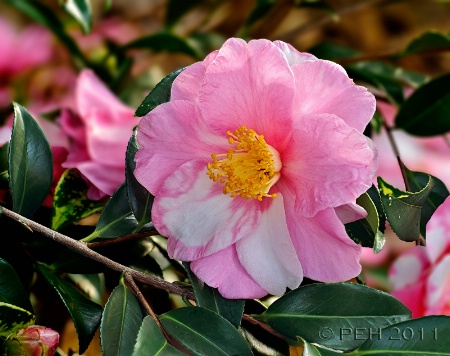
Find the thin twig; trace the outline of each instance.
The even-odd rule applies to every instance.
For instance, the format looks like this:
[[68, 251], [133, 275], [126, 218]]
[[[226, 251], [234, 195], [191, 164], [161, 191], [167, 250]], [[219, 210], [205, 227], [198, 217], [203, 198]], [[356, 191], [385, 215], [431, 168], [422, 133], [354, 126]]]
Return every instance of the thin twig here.
[[85, 243], [73, 239], [67, 236], [52, 230], [38, 223], [24, 217], [6, 208], [2, 207], [2, 211], [4, 215], [28, 227], [32, 230], [37, 232], [79, 253], [84, 256], [102, 264], [113, 270], [123, 273], [129, 273], [133, 278], [133, 279], [141, 282], [169, 292], [184, 296], [195, 301], [195, 296], [193, 292], [187, 289], [181, 287], [177, 284], [168, 282], [162, 279], [143, 272], [138, 271], [123, 265], [112, 260], [88, 248]]
[[263, 323], [258, 320], [247, 314], [244, 314], [243, 316], [243, 320], [244, 320], [263, 329], [267, 332], [284, 341], [288, 340], [287, 339], [287, 338], [279, 333], [273, 329], [267, 324]]
[[335, 13], [326, 16], [322, 18], [298, 27], [284, 34], [280, 35], [277, 39], [287, 42], [291, 42], [296, 36], [304, 32], [306, 32], [314, 28], [322, 26], [334, 20], [336, 16], [340, 17], [359, 10], [365, 7], [372, 6], [376, 5], [380, 3], [387, 2], [387, 0], [370, 0], [363, 2], [356, 2], [349, 6], [339, 10]]
[[110, 239], [106, 239], [103, 241], [86, 243], [86, 246], [92, 249], [123, 243], [123, 242], [132, 240], [139, 239], [159, 234], [157, 230], [156, 229], [152, 229], [150, 230], [145, 232], [133, 234], [126, 235], [115, 238]]
[[390, 143], [398, 162], [400, 168], [406, 191], [411, 192], [411, 188], [406, 174], [406, 168], [402, 161], [400, 157], [400, 154], [396, 143], [394, 138], [392, 134], [392, 129], [386, 124], [384, 120], [383, 121], [383, 126], [385, 129]]

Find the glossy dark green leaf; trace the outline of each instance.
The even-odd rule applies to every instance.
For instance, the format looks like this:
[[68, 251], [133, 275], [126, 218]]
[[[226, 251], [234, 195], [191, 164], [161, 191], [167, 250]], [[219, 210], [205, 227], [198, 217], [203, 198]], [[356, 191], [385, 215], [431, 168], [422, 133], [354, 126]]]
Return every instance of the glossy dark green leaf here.
[[185, 267], [192, 284], [196, 298], [197, 305], [210, 310], [220, 315], [226, 319], [236, 327], [239, 327], [242, 319], [245, 304], [245, 300], [241, 300], [237, 299], [233, 300], [223, 298], [216, 288], [212, 288], [196, 277], [194, 273], [191, 271], [188, 263], [184, 263], [184, 267]]
[[165, 51], [171, 53], [182, 53], [192, 57], [196, 59], [199, 57], [195, 50], [183, 39], [173, 34], [165, 32], [161, 32], [156, 34], [145, 37], [140, 38], [124, 46], [122, 50], [137, 49], [145, 49], [150, 50], [154, 52], [158, 52]]
[[261, 326], [252, 325], [249, 323], [244, 321], [242, 327], [241, 325], [240, 331], [245, 338], [247, 342], [251, 348], [252, 352], [255, 356], [284, 356], [289, 354], [289, 344], [284, 340], [274, 336], [260, 327]]
[[43, 264], [38, 264], [38, 270], [59, 295], [68, 310], [73, 321], [78, 335], [79, 347], [79, 354], [84, 353], [89, 345], [100, 323], [102, 312], [102, 307], [91, 300], [71, 283], [56, 275]]
[[347, 329], [363, 328], [367, 331], [371, 327], [384, 327], [411, 318], [411, 313], [404, 305], [387, 293], [358, 284], [343, 283], [335, 284], [313, 284], [301, 287], [287, 294], [276, 301], [262, 314], [254, 317], [267, 323], [274, 329], [283, 335], [294, 340], [300, 337], [309, 342], [318, 343], [325, 346], [346, 351], [357, 348], [364, 340], [348, 337], [342, 334]]
[[184, 355], [181, 351], [178, 350], [168, 343], [164, 336], [162, 332], [158, 327], [156, 323], [150, 316], [146, 316], [143, 321], [137, 337], [136, 343], [134, 349], [132, 356], [151, 355], [159, 356]]
[[379, 223], [379, 231], [383, 232], [384, 233], [386, 226], [386, 217], [382, 204], [380, 194], [377, 188], [373, 183], [371, 187], [367, 192], [367, 193], [370, 197], [372, 201], [375, 205], [378, 215]]
[[302, 356], [321, 356], [338, 355], [342, 355], [342, 353], [335, 352], [330, 350], [327, 350], [311, 344], [306, 341], [304, 341], [304, 350]]
[[166, 76], [162, 81], [155, 86], [155, 87], [147, 96], [137, 109], [135, 113], [135, 116], [141, 117], [146, 115], [156, 107], [161, 104], [170, 101], [172, 83], [181, 72], [185, 69], [183, 68], [175, 71]]
[[[441, 205], [450, 194], [446, 186], [442, 181], [435, 177], [431, 176], [434, 182], [434, 186], [432, 187], [431, 191], [421, 209], [420, 230], [423, 237], [426, 238], [426, 225], [434, 213], [437, 208]], [[430, 175], [421, 172], [417, 172], [411, 171], [405, 167], [406, 175], [408, 181], [410, 185], [412, 192], [418, 192], [425, 188], [429, 180]]]
[[365, 209], [368, 215], [364, 218], [350, 223], [345, 224], [346, 231], [349, 236], [353, 240], [357, 243], [364, 247], [374, 247], [376, 237], [379, 232], [379, 221], [378, 212], [375, 204], [372, 199], [368, 193], [365, 193], [356, 200], [357, 204]]
[[397, 355], [406, 356], [421, 355], [419, 356], [446, 355], [450, 355], [450, 325], [450, 317], [446, 316], [428, 316], [407, 321], [387, 327], [381, 330], [381, 334], [375, 333], [356, 350], [351, 354], [355, 356], [371, 355], [380, 356], [392, 356]]
[[87, 67], [87, 61], [76, 43], [66, 32], [63, 24], [55, 14], [53, 10], [42, 3], [43, 2], [24, 0], [4, 0], [6, 4], [8, 4], [18, 9], [38, 23], [50, 29], [64, 46], [68, 49], [76, 63]]
[[355, 49], [328, 42], [323, 42], [318, 45], [311, 48], [309, 50], [310, 53], [321, 59], [332, 60], [339, 60], [339, 59], [355, 57], [361, 54], [357, 51]]
[[12, 267], [8, 262], [1, 258], [0, 259], [0, 302], [4, 302], [6, 303], [13, 304], [30, 312], [33, 312], [33, 309], [29, 300], [28, 294], [25, 289], [19, 277], [15, 271]]
[[87, 34], [91, 31], [92, 25], [92, 9], [90, 0], [60, 0], [64, 9], [78, 22], [82, 29], [85, 34]]
[[450, 35], [443, 34], [436, 31], [430, 31], [426, 32], [414, 40], [408, 45], [404, 51], [400, 53], [397, 57], [401, 57], [421, 52], [433, 50], [450, 49]]
[[124, 183], [112, 196], [103, 210], [100, 216], [99, 221], [94, 232], [83, 240], [87, 242], [99, 237], [106, 238], [111, 238], [130, 234], [134, 232], [138, 225], [128, 202], [126, 184]]
[[186, 307], [170, 311], [160, 316], [159, 318], [165, 330], [174, 338], [178, 341], [189, 351], [196, 355], [252, 355], [249, 347], [242, 335], [238, 332], [234, 326], [225, 319], [210, 310], [199, 307]]
[[102, 349], [102, 354], [106, 356], [117, 355], [132, 355], [137, 336], [143, 320], [145, 316], [144, 312], [139, 301], [135, 296], [125, 285], [121, 283], [114, 289], [105, 306], [100, 328], [100, 333]]
[[87, 198], [88, 187], [85, 181], [77, 170], [66, 170], [61, 177], [55, 189], [54, 198], [52, 209], [52, 220], [51, 227], [53, 230], [57, 230], [69, 224], [77, 221], [92, 214], [101, 210], [104, 205], [98, 201], [92, 201]]
[[404, 130], [412, 135], [421, 136], [430, 136], [443, 134], [450, 131], [450, 74], [446, 74], [433, 80], [417, 89], [400, 107], [395, 120], [395, 126]]
[[21, 329], [34, 324], [35, 318], [33, 314], [26, 310], [12, 304], [0, 302], [0, 337], [6, 337], [13, 332], [17, 331]]
[[49, 145], [42, 130], [34, 119], [25, 108], [14, 102], [14, 122], [10, 144], [9, 159], [9, 178], [11, 194], [13, 201], [13, 211], [24, 216], [30, 216], [40, 205], [50, 191], [52, 181], [53, 171], [52, 153]]
[[167, 6], [166, 15], [166, 19], [165, 23], [168, 28], [172, 27], [178, 20], [190, 10], [194, 7], [205, 1], [203, 0], [192, 0], [188, 1], [182, 0], [169, 0]]
[[7, 189], [9, 185], [8, 186], [9, 173], [8, 175], [9, 159], [9, 141], [8, 141], [0, 147], [0, 189]]
[[136, 164], [134, 160], [134, 157], [139, 148], [136, 138], [136, 133], [135, 131], [129, 141], [126, 154], [126, 185], [129, 204], [138, 223], [138, 227], [141, 227], [150, 222], [151, 215], [151, 209], [153, 204], [154, 198], [137, 180], [134, 175]]
[[418, 240], [421, 232], [425, 229], [422, 222], [422, 207], [426, 204], [435, 184], [434, 179], [428, 175], [427, 181], [424, 187], [420, 190], [416, 192], [404, 192], [394, 187], [386, 182], [380, 177], [378, 177], [378, 186], [380, 193], [382, 204], [388, 220], [392, 229], [401, 240], [410, 242]]

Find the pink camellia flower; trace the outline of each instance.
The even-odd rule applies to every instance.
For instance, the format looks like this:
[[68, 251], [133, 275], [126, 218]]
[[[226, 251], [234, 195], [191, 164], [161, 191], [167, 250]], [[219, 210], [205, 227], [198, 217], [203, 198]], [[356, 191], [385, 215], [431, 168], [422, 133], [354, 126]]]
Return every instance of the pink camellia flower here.
[[69, 110], [64, 110], [59, 120], [60, 125], [72, 141], [67, 160], [62, 166], [66, 168], [77, 168], [89, 184], [88, 199], [97, 200], [107, 196], [111, 196], [125, 179], [125, 155], [128, 142], [132, 134], [133, 127], [137, 124], [133, 110], [122, 103], [114, 95], [90, 70], [83, 70], [80, 75], [76, 85], [75, 100], [76, 112]]
[[168, 251], [171, 258], [191, 262], [191, 268], [196, 275], [227, 298], [258, 298], [267, 294], [280, 295], [288, 288], [298, 288], [304, 276], [320, 281], [331, 282], [347, 280], [359, 274], [361, 268], [358, 261], [361, 248], [349, 238], [340, 219], [346, 222], [360, 218], [365, 212], [355, 204], [355, 199], [369, 188], [376, 168], [376, 155], [370, 140], [361, 133], [371, 118], [375, 108], [375, 98], [364, 88], [355, 85], [339, 65], [296, 50], [291, 46], [279, 41], [255, 40], [248, 43], [239, 39], [230, 39], [218, 50], [184, 70], [173, 83], [170, 101], [157, 107], [141, 120], [138, 130], [138, 141], [141, 147], [136, 156], [136, 177], [155, 197], [152, 213], [153, 223], [161, 234], [168, 237]]
[[389, 272], [389, 277], [392, 287], [392, 295], [404, 303], [412, 312], [413, 317], [441, 314], [450, 316], [450, 200], [448, 197], [443, 204], [439, 206], [427, 225], [427, 247], [417, 246], [408, 250], [399, 257], [392, 265]]
[[59, 341], [59, 334], [55, 331], [49, 328], [42, 326], [34, 325], [20, 330], [14, 334], [8, 337], [3, 347], [2, 354], [10, 356], [53, 356], [56, 352]]

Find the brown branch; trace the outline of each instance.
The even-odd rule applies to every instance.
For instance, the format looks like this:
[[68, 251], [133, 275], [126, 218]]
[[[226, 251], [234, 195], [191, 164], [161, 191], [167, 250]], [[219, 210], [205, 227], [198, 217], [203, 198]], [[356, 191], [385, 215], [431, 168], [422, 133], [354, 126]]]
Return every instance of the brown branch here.
[[296, 36], [304, 32], [306, 32], [314, 28], [322, 26], [333, 21], [336, 17], [336, 16], [340, 17], [360, 10], [365, 7], [372, 6], [385, 2], [389, 2], [386, 0], [369, 0], [364, 2], [355, 2], [351, 5], [342, 9], [338, 10], [335, 14], [328, 15], [322, 18], [300, 26], [284, 34], [280, 35], [277, 39], [287, 42], [291, 42]]
[[122, 243], [122, 242], [134, 240], [143, 238], [154, 235], [158, 235], [159, 234], [157, 230], [156, 229], [152, 229], [150, 230], [145, 232], [126, 235], [120, 237], [108, 239], [104, 239], [103, 241], [94, 242], [90, 242], [86, 243], [86, 247], [93, 249], [95, 248], [108, 246]]
[[242, 319], [252, 324], [261, 328], [267, 332], [284, 341], [288, 340], [287, 339], [287, 338], [273, 329], [267, 324], [263, 323], [258, 320], [247, 314], [244, 314]]
[[193, 292], [187, 289], [181, 287], [177, 284], [168, 282], [162, 279], [143, 272], [138, 271], [123, 265], [112, 260], [88, 248], [85, 243], [75, 240], [67, 236], [52, 230], [20, 215], [8, 209], [1, 207], [4, 215], [26, 226], [33, 231], [37, 232], [79, 253], [84, 256], [102, 264], [113, 270], [124, 274], [129, 273], [132, 277], [135, 280], [169, 292], [184, 296], [195, 301], [195, 296]]

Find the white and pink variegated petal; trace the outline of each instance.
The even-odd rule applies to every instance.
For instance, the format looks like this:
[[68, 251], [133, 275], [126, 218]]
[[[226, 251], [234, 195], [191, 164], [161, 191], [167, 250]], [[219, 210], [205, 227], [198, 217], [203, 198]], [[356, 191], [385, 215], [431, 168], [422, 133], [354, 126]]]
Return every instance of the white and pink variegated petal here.
[[433, 269], [431, 273], [429, 274], [427, 282], [427, 296], [426, 303], [429, 307], [439, 303], [443, 299], [447, 299], [450, 303], [450, 296], [444, 294], [444, 292], [448, 290], [448, 284], [450, 280], [450, 255], [446, 255]]
[[335, 210], [336, 214], [343, 224], [345, 224], [353, 222], [364, 218], [367, 217], [367, 211], [356, 203], [348, 203], [350, 204], [346, 204], [336, 207]]
[[255, 230], [259, 223], [261, 213], [260, 202], [253, 199], [234, 199], [222, 193], [223, 185], [217, 182], [213, 182], [206, 174], [207, 168], [202, 160], [188, 162], [177, 168], [165, 181], [155, 198], [152, 210], [152, 220], [155, 226], [161, 234], [169, 238], [168, 243], [168, 253], [171, 258], [186, 261], [192, 261], [212, 254], [226, 248]]
[[405, 252], [396, 259], [389, 269], [389, 279], [393, 290], [400, 290], [408, 286], [415, 285], [422, 277], [426, 268], [428, 268], [430, 264], [424, 248], [420, 247], [415, 247]]
[[229, 299], [248, 299], [261, 298], [269, 293], [263, 289], [253, 280], [242, 266], [238, 258], [235, 244], [211, 255], [199, 259], [192, 262], [190, 266], [195, 275], [211, 287], [217, 288], [222, 296]]
[[283, 202], [283, 197], [280, 192], [275, 200], [263, 199], [263, 209], [259, 223], [254, 228], [251, 233], [237, 242], [236, 247], [239, 259], [242, 265], [248, 273], [255, 281], [259, 285], [265, 290], [274, 295], [280, 295], [284, 294], [287, 288], [295, 289], [299, 286], [303, 279], [303, 270], [295, 251], [286, 223], [286, 219]]
[[417, 318], [423, 316], [425, 312], [425, 303], [424, 298], [426, 291], [425, 280], [421, 279], [415, 284], [406, 286], [402, 289], [396, 290], [391, 291], [392, 296], [402, 302], [411, 312], [413, 318]]
[[431, 263], [435, 263], [442, 255], [450, 250], [450, 198], [447, 198], [436, 210], [428, 223], [426, 228], [427, 232], [427, 252], [430, 259]]
[[88, 199], [97, 200], [107, 196], [112, 196], [115, 191], [119, 188], [121, 184], [125, 179], [125, 174], [124, 167], [101, 165], [99, 163], [92, 161], [86, 161], [73, 164], [70, 168], [77, 168], [85, 178], [87, 180], [100, 191], [100, 193], [95, 190], [97, 189], [90, 189], [88, 192]]
[[314, 55], [304, 52], [300, 52], [291, 45], [285, 42], [277, 40], [272, 43], [281, 50], [287, 59], [290, 66], [308, 60], [317, 60], [317, 59]]
[[207, 68], [217, 55], [218, 51], [216, 50], [209, 54], [203, 61], [197, 62], [189, 66], [180, 73], [174, 81], [171, 90], [171, 100], [186, 100], [194, 102], [197, 102], [198, 98], [199, 90], [201, 85]]
[[320, 212], [311, 218], [305, 218], [296, 213], [293, 203], [288, 201], [285, 205], [286, 209], [289, 231], [299, 259], [302, 265], [305, 277], [324, 282], [339, 282], [348, 280], [357, 276], [361, 271], [359, 260], [362, 248], [349, 238], [342, 223], [337, 216], [333, 209], [327, 209]]
[[341, 118], [350, 126], [361, 132], [362, 132], [370, 121], [375, 111], [376, 103], [374, 96], [364, 87], [355, 85], [340, 65], [329, 61], [321, 60], [314, 61], [305, 61], [295, 65], [292, 68], [297, 82], [295, 104], [296, 104], [294, 109], [296, 113], [295, 117], [299, 117], [310, 114], [320, 114], [325, 113], [337, 115]]
[[229, 146], [226, 136], [218, 136], [208, 130], [203, 121], [195, 103], [188, 101], [178, 100], [159, 105], [142, 119], [138, 128], [137, 139], [141, 148], [135, 156], [136, 166], [135, 175], [139, 182], [155, 196], [166, 178], [180, 166], [193, 159], [203, 159], [205, 168], [208, 161], [212, 161], [211, 153], [220, 153], [228, 151]]
[[83, 120], [87, 120], [87, 116], [92, 109], [105, 109], [112, 113], [117, 110], [132, 110], [124, 105], [93, 72], [92, 70], [85, 69], [80, 74], [77, 80], [76, 89], [76, 101], [79, 114]]
[[243, 126], [253, 129], [258, 134], [264, 135], [267, 143], [279, 150], [283, 147], [289, 134], [292, 121], [291, 115], [294, 95], [294, 77], [287, 60], [283, 53], [271, 42], [266, 40], [257, 40], [247, 43], [240, 39], [233, 38], [225, 42], [213, 62], [208, 67], [199, 93], [199, 105], [206, 123], [215, 132], [220, 135], [225, 135], [227, 131], [233, 131]]
[[325, 209], [353, 203], [357, 198], [371, 187], [377, 164], [377, 155], [370, 140], [365, 136], [349, 126], [337, 116], [328, 114], [306, 116], [300, 121], [296, 121], [291, 134], [291, 140], [281, 155], [283, 166], [280, 180], [284, 180], [291, 186], [296, 198], [297, 211], [305, 217], [312, 217], [318, 212]]

